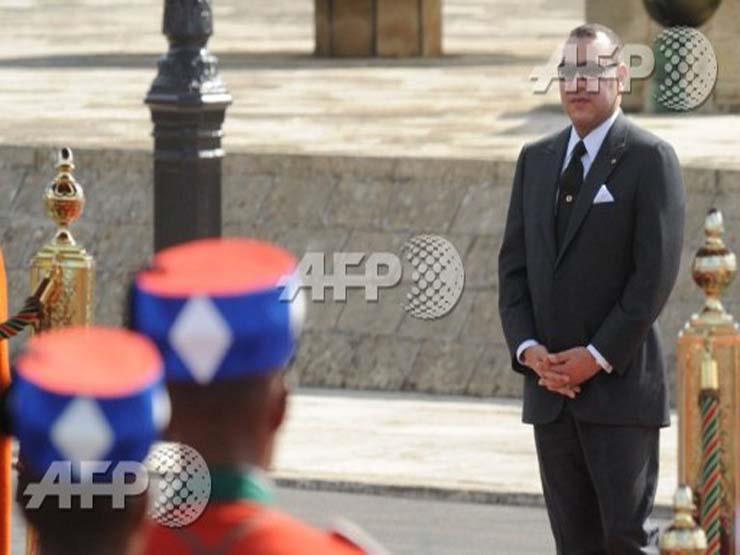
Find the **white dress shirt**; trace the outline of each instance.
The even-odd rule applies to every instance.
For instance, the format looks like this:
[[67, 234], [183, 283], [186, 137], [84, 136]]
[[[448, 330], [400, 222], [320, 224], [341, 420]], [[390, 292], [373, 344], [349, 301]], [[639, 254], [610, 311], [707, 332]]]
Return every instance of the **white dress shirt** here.
[[[571, 130], [564, 161], [561, 170], [561, 174], [565, 171], [571, 160], [574, 148], [582, 139], [587, 152], [581, 157], [581, 162], [583, 166], [583, 178], [585, 179], [601, 147], [606, 136], [617, 118], [621, 112], [621, 109], [617, 109], [610, 117], [588, 134], [585, 138], [581, 139], [573, 126]], [[593, 345], [589, 344], [586, 348], [595, 359], [601, 368], [610, 373], [613, 368], [609, 363]], [[539, 345], [539, 342], [534, 339], [527, 339], [521, 343], [517, 349], [516, 357], [519, 362], [523, 362], [523, 354], [526, 349], [532, 346]]]

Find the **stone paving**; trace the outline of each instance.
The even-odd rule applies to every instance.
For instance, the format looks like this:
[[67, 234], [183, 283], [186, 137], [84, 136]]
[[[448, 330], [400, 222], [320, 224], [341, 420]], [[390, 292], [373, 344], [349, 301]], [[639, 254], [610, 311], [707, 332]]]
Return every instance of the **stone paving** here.
[[[292, 398], [287, 425], [278, 445], [274, 476], [295, 483], [326, 482], [335, 485], [345, 483], [352, 491], [397, 492], [427, 492], [444, 497], [510, 503], [532, 503], [540, 500], [541, 488], [531, 426], [521, 424], [521, 402], [505, 400], [474, 401], [460, 398], [343, 392], [339, 394], [323, 390], [303, 390]], [[674, 415], [672, 426], [661, 433], [661, 463], [657, 499], [657, 503], [664, 508], [670, 505], [677, 481], [677, 423]]]
[[[446, 0], [444, 6], [444, 58], [417, 60], [334, 60], [313, 58], [313, 4], [308, 0], [261, 2], [254, 0], [219, 0], [214, 2], [216, 31], [210, 49], [220, 57], [222, 73], [235, 99], [226, 120], [226, 149], [233, 151], [500, 159], [513, 159], [523, 143], [565, 125], [554, 89], [547, 96], [533, 94], [528, 77], [533, 67], [544, 63], [566, 32], [584, 19], [584, 1]], [[167, 49], [165, 39], [160, 33], [162, 2], [111, 0], [3, 0], [0, 10], [4, 37], [0, 60], [0, 104], [4, 107], [0, 131], [0, 144], [40, 144], [149, 149], [151, 126], [143, 98], [155, 74], [156, 58]], [[718, 167], [740, 167], [737, 158], [739, 115], [637, 115], [638, 122], [673, 142], [684, 164]]]

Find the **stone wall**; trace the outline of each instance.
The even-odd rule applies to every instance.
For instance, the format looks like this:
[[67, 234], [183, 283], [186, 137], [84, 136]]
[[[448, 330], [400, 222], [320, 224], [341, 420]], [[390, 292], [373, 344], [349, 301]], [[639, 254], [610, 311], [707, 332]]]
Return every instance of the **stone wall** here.
[[[504, 226], [514, 166], [512, 161], [356, 158], [249, 154], [229, 154], [224, 167], [224, 234], [256, 236], [276, 241], [300, 255], [308, 251], [326, 251], [329, 271], [332, 251], [398, 251], [407, 239], [421, 233], [433, 233], [450, 238], [462, 255], [466, 270], [466, 287], [460, 302], [448, 316], [433, 322], [417, 320], [405, 314], [401, 306], [406, 285], [381, 291], [379, 303], [366, 303], [358, 292], [350, 292], [347, 302], [312, 303], [294, 371], [302, 384], [346, 388], [381, 389], [486, 396], [519, 396], [521, 380], [511, 371], [497, 312], [497, 255]], [[151, 196], [152, 181], [151, 156], [146, 152], [115, 150], [76, 150], [77, 176], [84, 187], [88, 201], [84, 219], [72, 228], [78, 240], [98, 259], [96, 322], [119, 324], [123, 297], [132, 272], [144, 264], [151, 254], [152, 233]], [[0, 209], [2, 240], [8, 270], [12, 309], [17, 309], [28, 290], [28, 270], [32, 254], [52, 235], [53, 227], [44, 217], [40, 195], [55, 173], [51, 149], [0, 146], [0, 194], [5, 201]], [[685, 167], [684, 173], [689, 193], [689, 213], [680, 280], [661, 319], [672, 367], [676, 333], [702, 300], [691, 280], [688, 266], [703, 237], [701, 231], [706, 210], [715, 205], [724, 211], [729, 245], [740, 254], [740, 172]], [[738, 281], [726, 296], [728, 305], [740, 316]]]

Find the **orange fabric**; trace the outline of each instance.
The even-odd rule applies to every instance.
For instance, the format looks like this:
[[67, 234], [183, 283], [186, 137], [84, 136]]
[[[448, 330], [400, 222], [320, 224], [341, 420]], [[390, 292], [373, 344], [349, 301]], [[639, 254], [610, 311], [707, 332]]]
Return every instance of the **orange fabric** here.
[[[254, 503], [244, 502], [236, 503], [222, 503], [210, 505], [198, 520], [186, 528], [186, 532], [198, 538], [198, 542], [205, 553], [216, 553], [226, 555], [364, 555], [364, 550], [329, 534], [310, 527], [280, 512]], [[194, 551], [192, 545], [181, 532], [153, 524], [147, 529], [147, 540], [146, 555], [199, 555], [200, 551]], [[253, 523], [254, 527], [247, 535], [236, 540], [226, 552], [221, 551], [225, 539], [234, 529], [247, 522]]]
[[142, 290], [158, 296], [173, 297], [200, 295], [217, 296], [240, 295], [276, 287], [283, 277], [292, 274], [297, 264], [295, 257], [286, 250], [266, 242], [252, 239], [204, 239], [168, 248], [155, 255], [152, 269], [140, 273], [137, 278], [137, 284]]
[[18, 375], [47, 391], [64, 395], [87, 396], [99, 398], [116, 398], [125, 396], [141, 390], [156, 382], [162, 375], [162, 361], [156, 346], [147, 338], [126, 330], [101, 327], [85, 328], [67, 328], [50, 331], [32, 338], [25, 353], [17, 362]]
[[[10, 438], [0, 436], [0, 555], [10, 555], [10, 521], [12, 492], [11, 479], [11, 443]], [[2, 251], [0, 251], [0, 322], [6, 321], [8, 316], [7, 297], [7, 286], [6, 275]], [[10, 382], [10, 373], [8, 355], [8, 340], [0, 341], [0, 389], [4, 389]]]

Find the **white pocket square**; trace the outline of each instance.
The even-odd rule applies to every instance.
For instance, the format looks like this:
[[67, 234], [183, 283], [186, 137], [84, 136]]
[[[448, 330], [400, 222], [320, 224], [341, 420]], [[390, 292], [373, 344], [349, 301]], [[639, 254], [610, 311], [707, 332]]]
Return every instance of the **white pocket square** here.
[[608, 203], [614, 202], [614, 198], [609, 191], [605, 184], [603, 184], [598, 191], [593, 201], [593, 204]]

